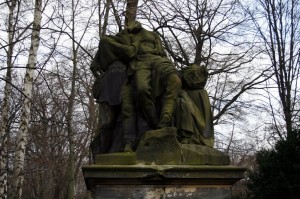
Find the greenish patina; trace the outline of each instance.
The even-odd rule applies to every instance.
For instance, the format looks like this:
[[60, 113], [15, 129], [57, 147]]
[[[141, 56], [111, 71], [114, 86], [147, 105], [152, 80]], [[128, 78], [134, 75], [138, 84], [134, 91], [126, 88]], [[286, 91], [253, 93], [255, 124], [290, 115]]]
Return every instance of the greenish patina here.
[[[207, 92], [204, 88], [208, 77], [207, 68], [194, 65], [189, 66], [178, 72], [171, 60], [167, 57], [158, 33], [144, 29], [140, 23], [136, 21], [127, 26], [124, 30], [113, 36], [103, 36], [100, 41], [98, 50], [90, 68], [96, 78], [95, 84], [93, 88], [94, 96], [99, 104], [100, 110], [105, 111], [99, 114], [100, 123], [98, 135], [91, 145], [95, 154], [105, 154], [97, 156], [97, 163], [106, 165], [107, 161], [101, 162], [101, 157], [105, 158], [106, 153], [125, 152], [136, 152], [136, 162], [131, 159], [135, 163], [142, 162], [149, 164], [153, 163], [158, 164], [228, 164], [228, 157], [213, 150], [214, 139], [211, 110]], [[183, 159], [182, 154], [192, 154]], [[192, 161], [190, 157], [198, 159], [198, 161]], [[198, 144], [206, 147], [197, 147]], [[119, 162], [123, 162], [122, 156]]]
[[183, 85], [178, 97], [177, 101], [176, 112], [176, 126], [178, 129], [178, 133], [179, 141], [184, 144], [195, 144], [204, 145], [212, 148], [214, 145], [214, 134], [212, 117], [210, 104], [207, 92], [204, 88], [208, 77], [207, 69], [203, 66], [192, 65], [192, 66], [187, 67], [182, 70], [182, 77]]

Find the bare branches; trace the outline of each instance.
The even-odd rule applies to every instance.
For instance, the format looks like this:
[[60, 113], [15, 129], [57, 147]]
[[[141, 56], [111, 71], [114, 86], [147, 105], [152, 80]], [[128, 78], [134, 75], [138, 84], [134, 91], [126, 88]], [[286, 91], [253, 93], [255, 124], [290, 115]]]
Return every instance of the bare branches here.
[[[299, 37], [299, 20], [300, 14], [299, 10], [300, 6], [300, 2], [295, 0], [289, 1], [272, 1], [261, 0], [257, 1], [258, 5], [259, 5], [256, 12], [251, 12], [249, 7], [247, 12], [251, 13], [252, 19], [258, 31], [270, 61], [272, 69], [275, 78], [274, 82], [277, 86], [277, 90], [282, 109], [282, 115], [284, 116], [285, 130], [288, 137], [290, 132], [298, 125], [294, 118], [295, 106], [299, 92], [298, 86], [299, 68], [299, 55], [300, 48]], [[273, 111], [273, 106], [270, 100], [270, 107]], [[265, 20], [267, 23], [263, 25], [262, 20]], [[276, 117], [274, 111], [272, 118]], [[278, 126], [278, 124], [274, 122], [274, 126]]]

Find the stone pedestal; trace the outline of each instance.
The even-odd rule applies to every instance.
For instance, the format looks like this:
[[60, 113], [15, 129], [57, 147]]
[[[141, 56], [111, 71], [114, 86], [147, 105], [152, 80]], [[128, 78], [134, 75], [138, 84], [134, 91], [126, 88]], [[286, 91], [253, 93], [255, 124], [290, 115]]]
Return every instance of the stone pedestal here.
[[88, 190], [91, 190], [95, 199], [183, 199], [187, 198], [208, 199], [231, 199], [231, 188], [234, 183], [242, 178], [243, 178], [244, 168], [236, 167], [227, 165], [223, 166], [191, 165], [136, 165], [90, 165], [82, 168]]
[[192, 144], [180, 144], [177, 139], [177, 129], [172, 127], [165, 128], [146, 132], [141, 138], [138, 146], [135, 152], [127, 153], [121, 153], [99, 154], [95, 155], [95, 165], [92, 165], [83, 167], [83, 172], [88, 190], [92, 191], [94, 199], [184, 199], [188, 198], [203, 199], [231, 199], [231, 187], [237, 181], [243, 178], [244, 168], [229, 166], [229, 157], [223, 153], [207, 146]]

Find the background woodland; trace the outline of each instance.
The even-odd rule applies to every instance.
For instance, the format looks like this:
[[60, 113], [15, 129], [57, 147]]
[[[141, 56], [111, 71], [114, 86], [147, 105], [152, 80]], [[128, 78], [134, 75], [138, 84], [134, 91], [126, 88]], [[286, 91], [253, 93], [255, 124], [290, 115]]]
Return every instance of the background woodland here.
[[[48, 199], [73, 198], [89, 198], [81, 172], [81, 166], [91, 163], [91, 156], [89, 145], [97, 130], [98, 108], [90, 91], [94, 80], [89, 67], [98, 47], [99, 41], [103, 35], [114, 35], [124, 28], [125, 21], [136, 19], [141, 22], [146, 29], [157, 31], [160, 35], [167, 53], [179, 70], [194, 63], [207, 67], [210, 76], [206, 86], [212, 107], [215, 130], [215, 147], [227, 153], [231, 158], [232, 164], [246, 167], [251, 171], [257, 169], [255, 153], [263, 149], [273, 149], [277, 142], [288, 140], [299, 134], [299, 109], [300, 31], [300, 0], [129, 0], [0, 0], [0, 141], [0, 198]], [[245, 180], [235, 187], [235, 194], [241, 197], [246, 193]]]

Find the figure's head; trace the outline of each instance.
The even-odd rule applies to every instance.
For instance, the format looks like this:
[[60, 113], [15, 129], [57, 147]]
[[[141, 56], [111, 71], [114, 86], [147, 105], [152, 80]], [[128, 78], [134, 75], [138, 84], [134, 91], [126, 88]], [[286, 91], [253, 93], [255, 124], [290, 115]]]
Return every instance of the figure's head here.
[[129, 22], [127, 26], [126, 25], [125, 29], [129, 30], [127, 31], [134, 34], [138, 32], [142, 29], [142, 26], [140, 22], [136, 21], [131, 21], [133, 22]]
[[208, 78], [208, 72], [205, 66], [200, 66], [196, 64], [194, 64], [192, 65], [182, 69], [182, 76], [184, 81], [186, 85], [187, 86], [192, 89], [203, 89], [205, 85]]

